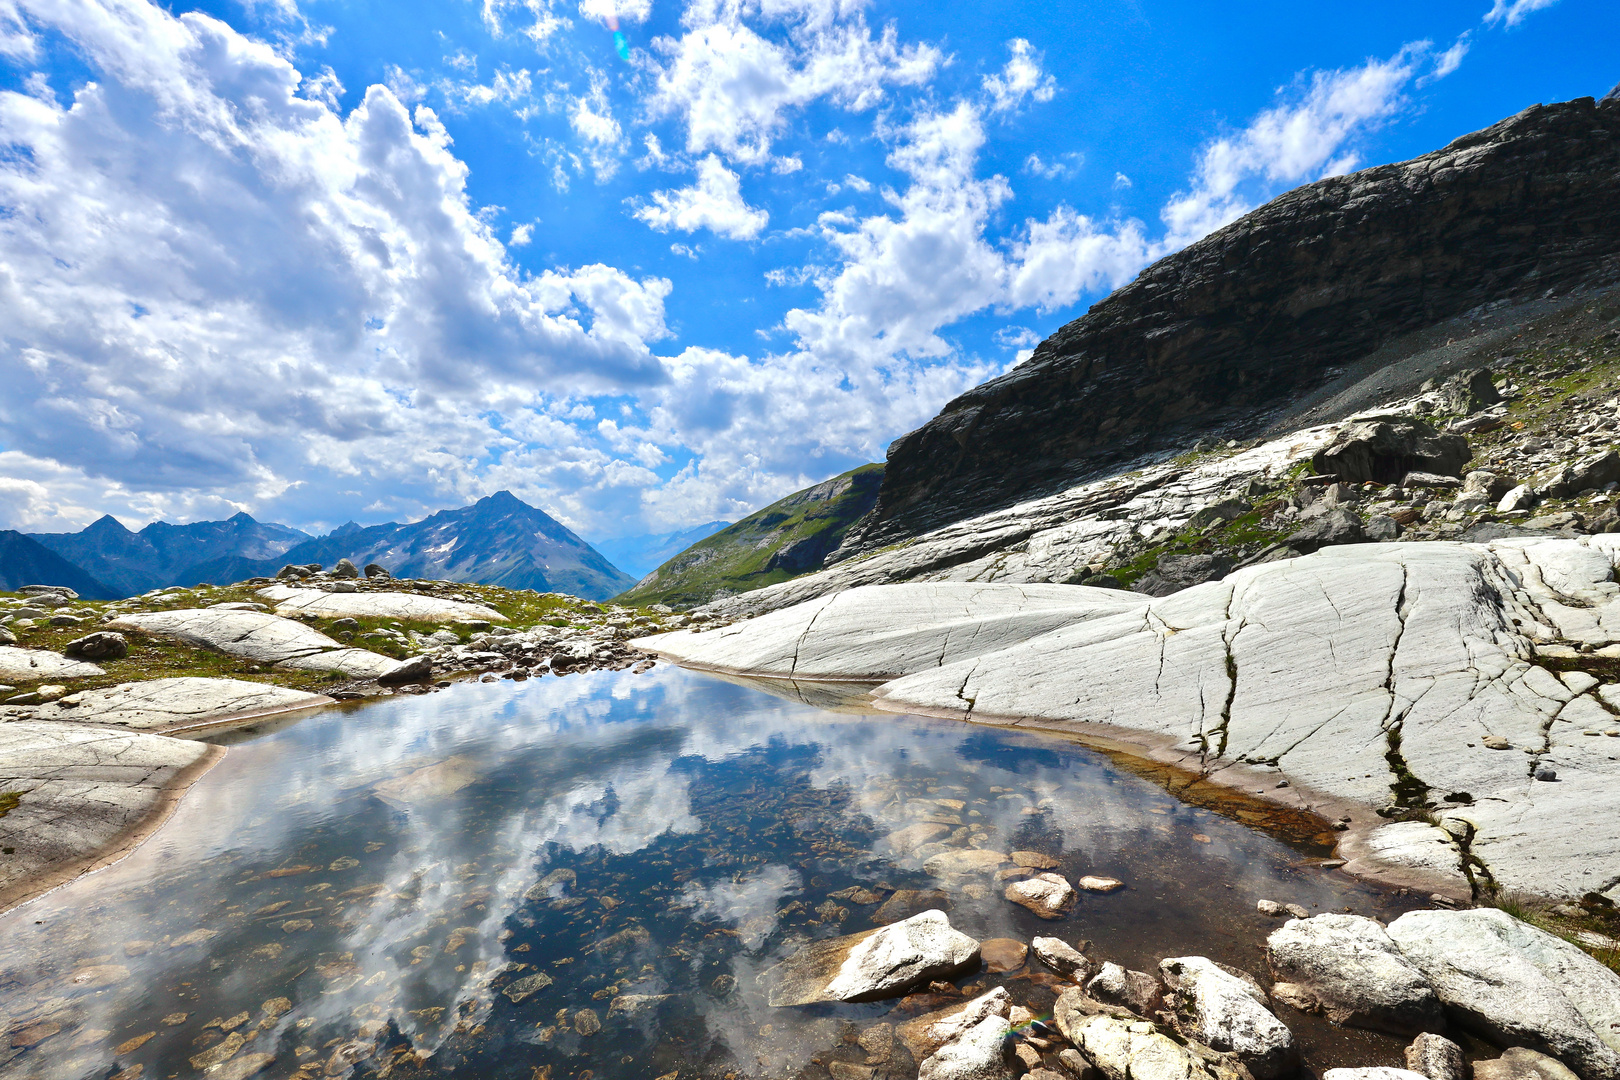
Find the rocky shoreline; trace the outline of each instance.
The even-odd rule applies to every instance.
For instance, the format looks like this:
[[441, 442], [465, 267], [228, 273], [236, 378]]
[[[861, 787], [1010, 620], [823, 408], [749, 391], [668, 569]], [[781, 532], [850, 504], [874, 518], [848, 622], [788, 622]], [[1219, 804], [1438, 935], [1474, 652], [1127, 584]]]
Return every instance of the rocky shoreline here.
[[576, 598], [438, 581], [394, 580], [380, 566], [361, 571], [343, 562], [330, 570], [310, 565], [285, 568], [277, 581], [261, 579], [232, 586], [163, 590], [116, 603], [83, 602], [71, 590], [37, 585], [0, 604], [0, 762], [0, 912], [123, 857], [156, 831], [188, 788], [226, 752], [197, 740], [285, 715], [398, 694], [430, 694], [467, 679], [525, 679], [597, 670], [651, 669], [654, 660], [624, 643], [633, 633], [665, 625], [690, 625], [692, 617], [591, 603]]

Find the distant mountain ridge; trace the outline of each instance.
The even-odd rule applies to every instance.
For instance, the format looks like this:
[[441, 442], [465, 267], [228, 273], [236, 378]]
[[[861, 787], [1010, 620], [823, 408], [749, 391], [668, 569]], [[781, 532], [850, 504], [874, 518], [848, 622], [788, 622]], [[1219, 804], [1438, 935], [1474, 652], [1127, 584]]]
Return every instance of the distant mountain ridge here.
[[692, 545], [729, 526], [732, 522], [717, 520], [668, 533], [639, 535], [594, 542], [594, 546], [615, 565], [639, 579]]
[[607, 560], [595, 548], [541, 510], [522, 502], [506, 490], [460, 509], [441, 511], [413, 524], [392, 523], [366, 527], [346, 524], [327, 536], [306, 541], [259, 565], [257, 574], [272, 574], [283, 564], [318, 562], [328, 566], [346, 557], [359, 566], [375, 561], [397, 576], [493, 584], [513, 589], [562, 592], [588, 599], [608, 599], [634, 584], [634, 579]]
[[0, 582], [7, 589], [26, 584], [62, 584], [99, 599], [128, 596], [174, 585], [225, 584], [257, 576], [271, 576], [288, 563], [331, 565], [346, 557], [360, 566], [376, 561], [399, 577], [419, 577], [568, 593], [589, 599], [606, 599], [633, 585], [634, 580], [551, 516], [503, 491], [456, 510], [441, 511], [415, 523], [363, 526], [350, 522], [319, 538], [284, 525], [260, 523], [242, 512], [226, 520], [176, 525], [157, 521], [134, 533], [108, 515], [77, 533], [0, 533]]
[[203, 566], [233, 556], [248, 560], [268, 560], [311, 538], [307, 533], [284, 525], [260, 523], [244, 512], [223, 521], [206, 521], [180, 525], [156, 521], [134, 533], [108, 514], [77, 533], [39, 533], [30, 537], [121, 595], [135, 595], [155, 588], [202, 583], [225, 583], [208, 576]]
[[11, 530], [0, 531], [0, 591], [15, 591], [27, 585], [38, 584], [67, 586], [86, 599], [115, 599], [120, 594], [27, 535]]

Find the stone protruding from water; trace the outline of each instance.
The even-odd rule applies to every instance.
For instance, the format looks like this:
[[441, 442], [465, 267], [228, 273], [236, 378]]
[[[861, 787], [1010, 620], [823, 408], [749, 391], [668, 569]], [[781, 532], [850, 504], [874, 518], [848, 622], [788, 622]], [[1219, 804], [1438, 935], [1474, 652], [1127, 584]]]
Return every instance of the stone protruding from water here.
[[1084, 983], [1093, 972], [1093, 964], [1081, 951], [1057, 938], [1036, 936], [1031, 943], [1032, 951], [1041, 962], [1062, 977], [1078, 983]]
[[769, 986], [769, 1005], [777, 1007], [837, 1001], [856, 1002], [898, 996], [917, 985], [938, 979], [949, 979], [977, 965], [980, 957], [978, 941], [953, 929], [944, 912], [933, 909], [880, 929], [811, 943], [760, 976]]
[[1298, 1053], [1291, 1030], [1271, 1013], [1266, 993], [1254, 977], [1199, 956], [1165, 958], [1159, 967], [1171, 992], [1165, 1002], [1179, 1032], [1218, 1051], [1234, 1053], [1257, 1080], [1271, 1080], [1292, 1073], [1298, 1066]]
[[1408, 1068], [1425, 1076], [1430, 1080], [1469, 1080], [1469, 1070], [1461, 1046], [1439, 1034], [1425, 1032], [1419, 1035], [1405, 1050], [1405, 1058]]

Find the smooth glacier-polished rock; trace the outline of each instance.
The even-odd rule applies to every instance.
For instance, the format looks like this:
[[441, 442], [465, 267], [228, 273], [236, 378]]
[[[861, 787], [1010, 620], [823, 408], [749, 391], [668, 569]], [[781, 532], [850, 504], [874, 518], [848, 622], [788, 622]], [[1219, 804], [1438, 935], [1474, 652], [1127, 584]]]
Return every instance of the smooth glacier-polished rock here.
[[786, 678], [878, 681], [1002, 649], [1080, 620], [1141, 608], [1146, 599], [1119, 591], [1059, 585], [988, 586], [951, 582], [884, 585], [847, 591], [727, 627], [703, 631], [681, 630], [631, 642], [634, 646], [676, 661], [742, 673]]
[[260, 663], [292, 669], [332, 671], [358, 678], [371, 678], [393, 664], [393, 659], [365, 650], [346, 647], [312, 627], [279, 616], [260, 612], [206, 608], [124, 615], [105, 624], [111, 629], [137, 631], [165, 636]]
[[104, 669], [92, 663], [71, 659], [53, 651], [0, 645], [0, 680], [12, 683], [33, 682], [57, 678], [83, 678], [104, 674]]
[[54, 870], [95, 855], [150, 816], [169, 785], [211, 750], [203, 743], [115, 729], [50, 722], [20, 721], [0, 724], [0, 791], [19, 793], [18, 803], [0, 818], [0, 843], [11, 851], [0, 863], [0, 897], [13, 898], [12, 893]]
[[1388, 933], [1405, 958], [1423, 973], [1449, 1014], [1459, 1023], [1501, 1044], [1530, 1046], [1558, 1058], [1586, 1080], [1620, 1079], [1620, 977], [1576, 946], [1515, 919], [1500, 910], [1483, 908], [1460, 911], [1412, 911], [1390, 923]]
[[[1613, 580], [1620, 534], [1579, 538], [1355, 545], [1238, 570], [1226, 578], [1157, 598], [1079, 587], [924, 583], [856, 588], [709, 632], [661, 635], [640, 644], [681, 662], [723, 670], [882, 683], [872, 693], [880, 709], [1083, 732], [1133, 733], [1177, 756], [1177, 764], [1222, 778], [1233, 765], [1262, 764], [1301, 789], [1367, 806], [1435, 804], [1444, 829], [1417, 823], [1391, 825], [1358, 837], [1357, 860], [1436, 887], [1466, 893], [1458, 836], [1502, 887], [1569, 896], [1618, 888], [1620, 867], [1620, 745], [1581, 732], [1614, 724], [1607, 702], [1620, 700], [1620, 686], [1552, 670], [1538, 661], [1558, 641], [1620, 656], [1620, 585]], [[1558, 782], [1532, 781], [1537, 769]]]
[[332, 702], [327, 696], [260, 683], [233, 679], [179, 677], [132, 683], [71, 694], [55, 702], [31, 708], [27, 719], [116, 726], [144, 731], [163, 730], [205, 724], [221, 718], [249, 713], [260, 715], [316, 707]]
[[1268, 962], [1278, 983], [1291, 987], [1286, 996], [1296, 1004], [1321, 1010], [1333, 1023], [1399, 1034], [1444, 1030], [1444, 1019], [1439, 1001], [1422, 972], [1404, 956], [1380, 923], [1363, 916], [1332, 913], [1288, 921], [1267, 939]]
[[507, 622], [507, 618], [495, 609], [478, 604], [404, 592], [373, 592], [331, 593], [321, 590], [275, 585], [259, 589], [258, 594], [277, 604], [276, 613], [285, 617], [307, 614], [327, 618], [355, 617], [404, 619], [432, 622]]

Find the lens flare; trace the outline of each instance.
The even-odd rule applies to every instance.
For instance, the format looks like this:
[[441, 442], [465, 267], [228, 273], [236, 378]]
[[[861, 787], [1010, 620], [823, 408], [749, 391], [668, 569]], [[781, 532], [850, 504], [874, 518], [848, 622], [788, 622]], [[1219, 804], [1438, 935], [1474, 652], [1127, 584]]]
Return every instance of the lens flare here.
[[616, 13], [610, 9], [606, 19], [606, 27], [612, 32], [615, 51], [620, 58], [627, 62], [631, 59], [628, 44], [620, 29]]

